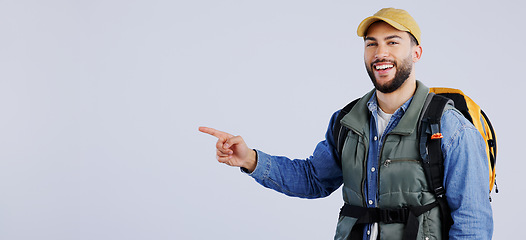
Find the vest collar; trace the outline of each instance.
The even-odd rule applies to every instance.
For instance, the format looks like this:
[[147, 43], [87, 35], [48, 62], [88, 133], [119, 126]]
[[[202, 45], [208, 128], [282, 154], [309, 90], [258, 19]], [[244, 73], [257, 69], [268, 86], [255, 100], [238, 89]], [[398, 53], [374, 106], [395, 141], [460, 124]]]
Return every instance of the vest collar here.
[[[418, 125], [419, 116], [424, 104], [426, 97], [429, 92], [429, 88], [419, 81], [417, 81], [417, 88], [408, 109], [407, 110], [396, 127], [391, 132], [391, 134], [410, 135], [415, 131]], [[370, 112], [367, 106], [368, 101], [373, 95], [376, 89], [373, 89], [361, 98], [347, 115], [342, 118], [341, 124], [364, 136], [369, 136], [369, 124]]]

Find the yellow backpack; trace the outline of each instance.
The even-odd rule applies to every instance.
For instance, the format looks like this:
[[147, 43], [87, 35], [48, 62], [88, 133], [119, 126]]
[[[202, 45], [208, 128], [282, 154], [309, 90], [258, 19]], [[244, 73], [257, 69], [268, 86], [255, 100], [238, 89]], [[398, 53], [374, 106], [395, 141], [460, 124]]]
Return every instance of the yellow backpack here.
[[[496, 135], [489, 119], [479, 105], [477, 104], [460, 90], [451, 88], [430, 88], [430, 92], [434, 93], [437, 95], [443, 96], [453, 101], [456, 109], [458, 109], [478, 130], [486, 142], [486, 151], [488, 159], [490, 182], [489, 181], [490, 192], [492, 191], [494, 186], [496, 186], [496, 176], [495, 169], [497, 149]], [[498, 188], [495, 187], [495, 192], [498, 193]]]

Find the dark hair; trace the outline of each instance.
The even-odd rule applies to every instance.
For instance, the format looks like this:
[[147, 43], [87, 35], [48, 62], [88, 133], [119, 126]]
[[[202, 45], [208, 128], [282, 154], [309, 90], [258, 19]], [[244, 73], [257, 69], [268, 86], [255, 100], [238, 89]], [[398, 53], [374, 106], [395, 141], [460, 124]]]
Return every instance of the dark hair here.
[[414, 35], [408, 32], [408, 33], [410, 36], [411, 44], [414, 46], [418, 46], [419, 44], [417, 40], [414, 36]]

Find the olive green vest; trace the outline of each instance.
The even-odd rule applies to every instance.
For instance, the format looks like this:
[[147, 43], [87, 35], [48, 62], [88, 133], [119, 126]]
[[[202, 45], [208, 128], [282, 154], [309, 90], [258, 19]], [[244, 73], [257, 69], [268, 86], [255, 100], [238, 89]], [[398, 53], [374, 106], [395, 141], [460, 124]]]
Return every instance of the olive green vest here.
[[[425, 174], [421, 165], [421, 158], [419, 153], [417, 128], [420, 114], [429, 91], [421, 82], [417, 81], [417, 88], [410, 105], [398, 124], [392, 131], [385, 136], [383, 146], [379, 155], [379, 169], [375, 169], [379, 175], [377, 207], [387, 209], [408, 206], [421, 206], [435, 202], [434, 194], [429, 191]], [[365, 207], [368, 199], [364, 199], [364, 187], [366, 176], [366, 162], [368, 155], [370, 113], [367, 106], [367, 102], [373, 94], [373, 90], [360, 99], [350, 112], [342, 119], [341, 124], [350, 129], [342, 151], [343, 189], [343, 198], [346, 204]], [[441, 239], [441, 231], [440, 210], [436, 207], [418, 217], [419, 225], [418, 239]], [[405, 224], [393, 223], [389, 224], [379, 223], [379, 240], [401, 239]], [[340, 216], [336, 230], [335, 239], [347, 239], [357, 219], [352, 217]]]

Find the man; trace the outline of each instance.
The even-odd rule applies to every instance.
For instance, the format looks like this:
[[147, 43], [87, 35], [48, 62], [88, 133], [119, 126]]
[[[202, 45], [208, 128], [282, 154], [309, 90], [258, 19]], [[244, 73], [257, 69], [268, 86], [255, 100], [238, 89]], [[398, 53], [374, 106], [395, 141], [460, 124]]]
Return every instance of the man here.
[[[433, 204], [437, 198], [430, 192], [420, 160], [416, 127], [429, 89], [416, 79], [414, 67], [421, 57], [422, 52], [420, 30], [414, 19], [404, 10], [386, 8], [363, 20], [358, 28], [358, 34], [365, 41], [364, 58], [366, 68], [375, 88], [360, 99], [349, 113], [341, 120], [341, 124], [351, 129], [348, 134], [340, 158], [333, 135], [333, 127], [339, 110], [331, 118], [325, 140], [318, 144], [312, 156], [305, 160], [291, 160], [285, 157], [271, 156], [261, 151], [248, 148], [243, 138], [203, 126], [199, 130], [217, 137], [217, 158], [219, 162], [239, 167], [262, 185], [291, 196], [306, 198], [326, 197], [342, 185], [345, 206], [350, 206], [350, 216], [342, 208], [334, 239], [406, 239], [410, 236], [421, 239], [491, 239], [493, 229], [492, 212], [489, 201], [488, 168], [484, 142], [477, 130], [457, 111], [451, 108], [443, 113], [441, 121], [442, 140], [441, 145], [444, 157], [444, 184], [447, 203], [453, 223], [450, 228], [441, 228], [448, 225], [447, 217], [441, 217], [439, 207]], [[366, 213], [361, 213], [363, 209], [398, 210], [404, 207], [419, 207], [431, 206], [431, 208], [409, 220], [411, 214], [401, 213], [400, 221], [391, 221], [394, 215], [389, 213], [389, 217], [365, 222], [357, 221]], [[411, 221], [417, 228], [407, 227]]]

